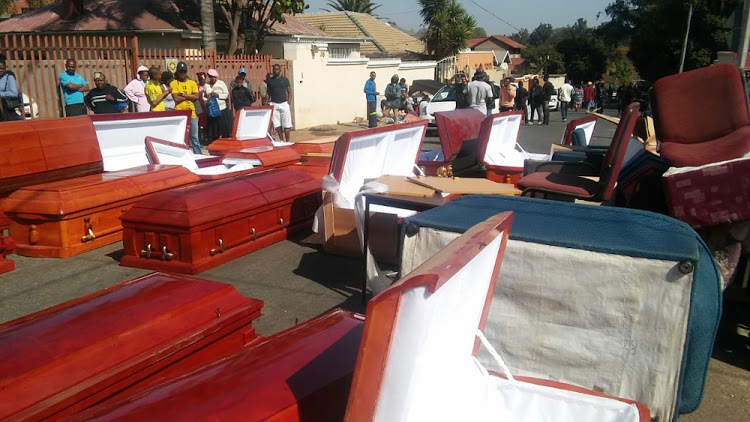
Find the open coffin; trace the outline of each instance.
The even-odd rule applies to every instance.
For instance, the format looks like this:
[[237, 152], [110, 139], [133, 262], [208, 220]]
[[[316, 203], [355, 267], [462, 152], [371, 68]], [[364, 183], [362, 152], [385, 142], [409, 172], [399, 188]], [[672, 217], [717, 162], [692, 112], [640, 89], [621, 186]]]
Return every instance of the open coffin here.
[[418, 164], [427, 176], [451, 176], [455, 173], [473, 166], [477, 160], [477, 141], [481, 124], [485, 117], [481, 112], [473, 109], [461, 109], [453, 111], [434, 113], [441, 149], [422, 153], [419, 157]]
[[57, 420], [64, 419], [150, 377], [154, 377], [187, 357], [199, 356], [203, 359], [216, 359], [241, 348], [257, 337], [251, 324], [259, 315], [264, 302], [242, 296], [230, 285], [188, 277], [156, 273], [137, 278], [62, 304], [0, 325], [0, 388], [3, 398], [0, 402], [0, 420]]
[[517, 143], [520, 131], [520, 126], [523, 120], [523, 111], [512, 111], [489, 115], [481, 124], [478, 137], [478, 161], [485, 166], [487, 172], [486, 177], [491, 180], [502, 183], [516, 183], [523, 171], [524, 159], [549, 159], [548, 155], [527, 153]]
[[[477, 222], [502, 211], [515, 211], [515, 219], [492, 301], [485, 331], [490, 341], [501, 352], [510, 369], [572, 383], [645, 403], [659, 420], [670, 421], [679, 413], [691, 412], [699, 406], [720, 314], [721, 294], [717, 271], [709, 251], [697, 234], [683, 223], [661, 215], [630, 209], [591, 206], [525, 198], [490, 196], [460, 197], [443, 206], [406, 219], [403, 224], [410, 235], [403, 237], [402, 272], [408, 272]], [[479, 355], [483, 363], [492, 364], [490, 355], [484, 352]]]
[[572, 135], [575, 130], [580, 129], [583, 131], [585, 144], [580, 146], [585, 146], [590, 144], [597, 121], [597, 117], [593, 115], [589, 115], [577, 119], [571, 120], [566, 126], [561, 142], [564, 145], [573, 145]]
[[479, 330], [484, 329], [497, 276], [511, 223], [511, 213], [503, 213], [492, 217], [470, 229], [459, 238], [450, 243], [401, 280], [370, 301], [349, 399], [345, 421], [481, 421], [500, 420], [594, 422], [619, 421], [649, 421], [648, 410], [642, 405], [630, 401], [617, 399], [569, 385], [525, 378], [521, 379], [489, 373], [476, 358]]
[[[419, 121], [344, 133], [336, 142], [330, 168], [331, 177], [324, 181], [323, 187], [325, 191], [323, 208], [325, 251], [352, 256], [358, 256], [362, 253], [356, 229], [354, 211], [355, 197], [365, 183], [370, 180], [374, 180], [383, 175], [409, 176], [414, 174], [415, 165], [425, 134], [427, 121]], [[397, 218], [407, 215], [403, 210], [372, 206], [371, 210], [377, 213], [370, 217], [372, 249], [376, 257], [392, 258], [395, 252], [395, 243], [397, 239]]]
[[122, 216], [124, 256], [121, 260], [121, 265], [164, 271], [195, 274], [284, 239], [289, 235], [310, 227], [315, 213], [321, 202], [320, 183], [307, 174], [288, 170], [270, 170], [259, 173], [234, 177], [156, 194], [136, 204]]
[[167, 377], [162, 377], [158, 385], [145, 390], [138, 385], [105, 401], [99, 405], [71, 419], [77, 421], [188, 420], [316, 422], [321, 421], [339, 421], [343, 418], [362, 331], [363, 319], [360, 315], [337, 309], [271, 336], [234, 354], [229, 354], [223, 359], [205, 363], [199, 367], [183, 365]]
[[254, 106], [250, 107], [244, 107], [235, 112], [234, 126], [232, 131], [233, 136], [229, 138], [220, 138], [214, 141], [207, 147], [210, 154], [215, 155], [223, 155], [230, 151], [237, 151], [248, 148], [263, 146], [273, 146], [273, 142], [269, 134], [271, 127], [271, 122], [273, 111], [273, 106]]

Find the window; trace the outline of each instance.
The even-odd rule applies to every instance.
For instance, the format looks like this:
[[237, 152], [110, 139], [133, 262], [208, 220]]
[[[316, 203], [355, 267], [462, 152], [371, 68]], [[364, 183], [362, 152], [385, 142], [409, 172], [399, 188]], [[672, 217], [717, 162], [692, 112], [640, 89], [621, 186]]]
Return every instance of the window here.
[[348, 46], [350, 47], [342, 46], [329, 46], [329, 57], [333, 58], [337, 58], [344, 59], [352, 57], [354, 51], [354, 47]]

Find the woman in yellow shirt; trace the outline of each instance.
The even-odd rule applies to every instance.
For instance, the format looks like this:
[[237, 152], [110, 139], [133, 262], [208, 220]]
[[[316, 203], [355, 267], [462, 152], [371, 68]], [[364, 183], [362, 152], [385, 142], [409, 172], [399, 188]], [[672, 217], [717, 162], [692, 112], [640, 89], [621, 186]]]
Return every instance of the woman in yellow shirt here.
[[161, 71], [155, 67], [150, 67], [149, 74], [150, 78], [145, 85], [144, 90], [147, 99], [151, 107], [150, 108], [151, 111], [165, 111], [165, 106], [163, 101], [171, 92], [171, 88], [169, 88], [165, 91], [162, 90], [161, 81]]

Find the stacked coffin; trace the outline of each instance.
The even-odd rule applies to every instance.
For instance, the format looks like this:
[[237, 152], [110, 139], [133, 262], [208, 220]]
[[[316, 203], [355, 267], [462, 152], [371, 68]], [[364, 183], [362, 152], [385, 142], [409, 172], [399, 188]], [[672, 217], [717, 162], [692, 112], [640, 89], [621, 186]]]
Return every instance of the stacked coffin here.
[[615, 398], [562, 383], [523, 377], [514, 378], [509, 372], [503, 377], [488, 372], [476, 359], [478, 330], [485, 326], [495, 279], [510, 227], [510, 213], [505, 213], [491, 218], [471, 230], [369, 303], [364, 327], [357, 316], [337, 310], [278, 334], [216, 362], [162, 377], [160, 385], [121, 393], [76, 416], [73, 420], [164, 420], [327, 421], [331, 420], [366, 421], [548, 420], [598, 422], [642, 422], [650, 420], [648, 409], [636, 402]]
[[123, 115], [68, 118], [41, 122], [17, 122], [18, 135], [7, 138], [10, 143], [20, 147], [11, 148], [7, 158], [24, 172], [18, 175], [11, 174], [9, 186], [21, 187], [3, 201], [3, 209], [11, 220], [9, 233], [17, 243], [16, 251], [21, 255], [47, 257], [68, 257], [121, 240], [120, 215], [135, 202], [155, 192], [196, 183], [200, 178], [182, 167], [151, 165], [145, 153], [145, 133], [154, 133], [173, 142], [185, 143], [188, 113], [172, 112], [167, 113], [142, 113], [136, 118]]
[[0, 420], [62, 420], [126, 389], [140, 388], [169, 374], [219, 359], [258, 339], [251, 322], [259, 317], [264, 302], [240, 296], [233, 287], [225, 284], [188, 277], [156, 273], [131, 280], [69, 302], [0, 325], [0, 390], [3, 398], [0, 402]]

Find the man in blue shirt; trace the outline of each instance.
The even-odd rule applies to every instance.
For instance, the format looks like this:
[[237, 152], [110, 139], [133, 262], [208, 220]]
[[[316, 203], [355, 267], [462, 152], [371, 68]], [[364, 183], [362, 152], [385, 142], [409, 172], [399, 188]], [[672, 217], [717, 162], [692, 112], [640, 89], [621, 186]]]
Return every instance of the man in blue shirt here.
[[376, 90], [376, 85], [375, 80], [376, 76], [376, 72], [370, 72], [370, 78], [366, 82], [364, 88], [364, 92], [366, 95], [367, 108], [368, 122], [368, 127], [372, 128], [377, 126], [377, 120], [376, 101], [379, 94]]
[[59, 81], [64, 94], [65, 106], [65, 115], [69, 116], [87, 115], [87, 109], [84, 103], [84, 93], [89, 91], [87, 83], [82, 76], [75, 71], [77, 67], [75, 59], [67, 59], [65, 64], [66, 72], [59, 74]]

